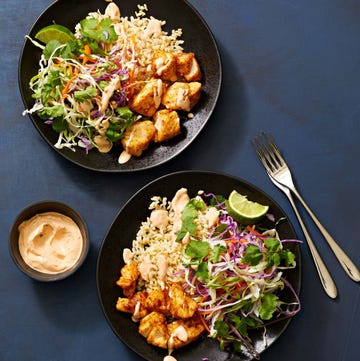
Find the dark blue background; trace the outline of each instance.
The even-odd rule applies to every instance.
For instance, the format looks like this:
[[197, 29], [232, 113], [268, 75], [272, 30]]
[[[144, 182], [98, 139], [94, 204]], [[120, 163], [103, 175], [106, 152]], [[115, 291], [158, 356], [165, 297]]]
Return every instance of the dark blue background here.
[[[133, 193], [148, 182], [166, 173], [187, 169], [199, 169], [225, 172], [243, 178], [261, 188], [282, 206], [292, 220], [300, 239], [302, 234], [293, 212], [285, 197], [269, 180], [250, 146], [250, 140], [261, 130], [272, 132], [292, 169], [300, 191], [324, 225], [338, 242], [352, 257], [355, 263], [360, 266], [359, 212], [360, 156], [359, 136], [360, 100], [360, 3], [356, 0], [239, 0], [233, 1], [211, 0], [190, 0], [191, 4], [200, 12], [213, 32], [221, 53], [223, 69], [223, 86], [218, 104], [212, 117], [196, 141], [172, 161], [154, 169], [133, 174], [111, 174], [95, 173], [75, 166], [58, 155], [45, 143], [27, 117], [22, 117], [23, 106], [17, 85], [17, 67], [24, 36], [44, 8], [50, 4], [50, 0], [3, 0], [0, 9], [1, 74], [0, 79], [0, 170], [0, 360], [75, 361], [141, 360], [117, 339], [104, 319], [97, 297], [95, 275], [98, 249], [107, 230], [118, 211]], [[354, 361], [359, 359], [360, 331], [360, 286], [347, 277], [317, 230], [301, 210], [317, 245], [338, 286], [339, 296], [336, 300], [329, 299], [322, 289], [306, 244], [302, 246], [303, 261], [302, 310], [278, 341], [261, 356], [263, 361], [315, 360], [326, 361]], [[8, 235], [11, 224], [18, 212], [28, 204], [43, 199], [60, 200], [73, 206], [87, 221], [91, 237], [91, 249], [84, 266], [72, 277], [59, 283], [43, 284], [28, 279], [13, 264], [8, 252]], [[69, 1], [69, 7], [76, 6], [76, 1]]]

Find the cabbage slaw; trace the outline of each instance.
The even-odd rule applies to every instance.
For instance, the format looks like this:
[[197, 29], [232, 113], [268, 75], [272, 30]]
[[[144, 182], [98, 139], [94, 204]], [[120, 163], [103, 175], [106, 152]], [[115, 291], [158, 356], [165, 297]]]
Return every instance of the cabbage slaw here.
[[[296, 267], [295, 255], [289, 250], [283, 246], [286, 242], [300, 242], [296, 240], [280, 240], [278, 233], [275, 228], [259, 232], [254, 226], [241, 227], [228, 213], [224, 197], [207, 194], [204, 198], [210, 198], [212, 203], [220, 212], [219, 223], [212, 231], [207, 239], [197, 239], [193, 237], [183, 250], [183, 262], [186, 283], [185, 287], [187, 291], [197, 301], [199, 306], [198, 311], [209, 336], [218, 340], [222, 350], [226, 349], [231, 346], [236, 351], [240, 352], [246, 350], [256, 357], [259, 356], [253, 345], [248, 330], [262, 328], [266, 331], [266, 325], [277, 320], [292, 317], [300, 311], [300, 300], [293, 288], [283, 275], [283, 271]], [[199, 196], [191, 201], [193, 206], [200, 212], [208, 207]], [[287, 302], [281, 299], [281, 292], [285, 287], [289, 288], [293, 296], [293, 301]], [[196, 223], [196, 211], [192, 221]], [[190, 221], [183, 218], [183, 222]]]

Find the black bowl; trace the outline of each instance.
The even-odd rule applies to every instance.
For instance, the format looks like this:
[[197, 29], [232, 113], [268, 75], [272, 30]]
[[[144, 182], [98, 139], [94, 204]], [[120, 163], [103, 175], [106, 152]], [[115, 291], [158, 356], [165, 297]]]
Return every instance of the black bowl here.
[[[165, 31], [182, 28], [185, 51], [195, 53], [199, 61], [203, 74], [203, 86], [202, 97], [193, 110], [194, 117], [182, 123], [182, 134], [168, 142], [158, 145], [152, 144], [146, 152], [140, 157], [132, 157], [126, 164], [118, 164], [118, 158], [122, 148], [115, 148], [110, 152], [105, 154], [92, 150], [87, 156], [83, 148], [79, 148], [74, 152], [66, 148], [57, 150], [54, 146], [59, 136], [55, 131], [35, 114], [30, 115], [33, 124], [45, 140], [56, 152], [77, 165], [93, 170], [107, 172], [128, 172], [146, 169], [165, 163], [180, 153], [195, 140], [209, 119], [215, 107], [220, 91], [222, 76], [221, 65], [219, 53], [215, 40], [207, 24], [198, 12], [184, 0], [151, 0], [146, 1], [149, 11], [147, 15], [166, 20]], [[91, 11], [99, 10], [103, 12], [108, 3], [103, 0], [79, 0], [74, 4], [66, 0], [58, 0], [48, 7], [35, 22], [28, 35], [32, 38], [43, 27], [55, 23], [66, 26], [71, 29]], [[20, 56], [18, 73], [20, 92], [26, 109], [30, 109], [34, 103], [28, 81], [38, 72], [41, 50], [33, 45], [30, 40], [26, 39]], [[122, 16], [133, 15], [138, 3], [130, 0], [118, 1]]]
[[[131, 316], [117, 311], [115, 307], [117, 299], [122, 293], [115, 283], [119, 276], [120, 268], [124, 265], [122, 255], [123, 248], [131, 248], [133, 240], [141, 224], [149, 214], [150, 198], [155, 195], [171, 198], [181, 186], [187, 188], [190, 196], [195, 196], [199, 190], [212, 193], [228, 196], [232, 190], [236, 190], [245, 195], [250, 199], [270, 206], [270, 211], [277, 219], [285, 217], [284, 221], [280, 222], [277, 228], [282, 239], [297, 239], [292, 225], [284, 212], [272, 199], [259, 189], [244, 180], [224, 174], [202, 171], [183, 171], [164, 176], [150, 183], [135, 194], [124, 206], [115, 218], [104, 239], [99, 253], [97, 267], [97, 283], [99, 299], [106, 319], [114, 332], [122, 342], [145, 359], [151, 361], [162, 361], [167, 352], [147, 344], [144, 338], [138, 334], [137, 324], [131, 321]], [[202, 357], [207, 357], [211, 360], [252, 360], [254, 355], [244, 354], [234, 354], [220, 351], [218, 342], [205, 336], [198, 341], [174, 352], [174, 357], [183, 361], [201, 360]], [[267, 327], [267, 345], [264, 341], [262, 332], [254, 332], [252, 337], [256, 351], [260, 353], [270, 346], [283, 333], [291, 319], [285, 319]], [[301, 275], [301, 260], [300, 249], [297, 243], [291, 242], [286, 246], [296, 254], [297, 265], [295, 269], [286, 271], [286, 278], [293, 286], [296, 292], [300, 291]], [[288, 290], [284, 290], [283, 299], [294, 301], [293, 294]], [[265, 218], [261, 225], [268, 228], [274, 227], [274, 223]]]
[[[54, 201], [43, 201], [28, 206], [21, 211], [14, 221], [10, 231], [9, 242], [9, 249], [14, 262], [19, 269], [28, 276], [38, 281], [50, 282], [51, 281], [58, 281], [68, 277], [75, 273], [78, 270], [85, 260], [88, 254], [90, 241], [87, 227], [85, 222], [82, 218], [76, 211], [66, 204]], [[36, 215], [45, 212], [56, 212], [69, 217], [76, 223], [80, 230], [82, 236], [83, 244], [81, 255], [75, 264], [70, 268], [60, 273], [52, 274], [40, 272], [32, 268], [25, 262], [20, 253], [19, 248], [19, 226], [23, 221], [27, 220]]]

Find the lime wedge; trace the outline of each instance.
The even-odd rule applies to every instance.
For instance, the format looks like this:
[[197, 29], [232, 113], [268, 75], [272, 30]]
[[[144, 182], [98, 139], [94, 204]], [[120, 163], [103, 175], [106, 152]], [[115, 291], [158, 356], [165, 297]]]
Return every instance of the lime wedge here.
[[46, 44], [52, 40], [56, 40], [63, 44], [67, 43], [75, 38], [73, 33], [67, 28], [61, 25], [54, 24], [45, 27], [39, 30], [35, 36], [36, 39], [41, 41]]
[[235, 190], [233, 190], [230, 195], [228, 201], [228, 209], [231, 216], [238, 222], [242, 224], [254, 224], [260, 221], [266, 214], [268, 212], [269, 206], [260, 204], [256, 202], [248, 200], [246, 196], [242, 195]]

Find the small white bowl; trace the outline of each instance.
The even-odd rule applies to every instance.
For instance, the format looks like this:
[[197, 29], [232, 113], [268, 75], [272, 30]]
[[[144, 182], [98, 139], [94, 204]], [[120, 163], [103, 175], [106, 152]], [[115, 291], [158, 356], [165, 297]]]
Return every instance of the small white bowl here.
[[[28, 206], [22, 210], [16, 218], [10, 230], [9, 243], [9, 250], [14, 262], [20, 270], [28, 276], [38, 281], [50, 282], [53, 281], [58, 281], [68, 277], [77, 271], [86, 258], [89, 250], [89, 237], [87, 227], [85, 222], [77, 212], [69, 206], [63, 203], [55, 201], [42, 201]], [[80, 256], [76, 263], [70, 268], [60, 273], [53, 274], [38, 271], [29, 266], [24, 260], [20, 253], [19, 246], [19, 226], [23, 221], [28, 220], [34, 216], [46, 212], [56, 212], [69, 217], [76, 223], [80, 230], [82, 237], [83, 244]]]

